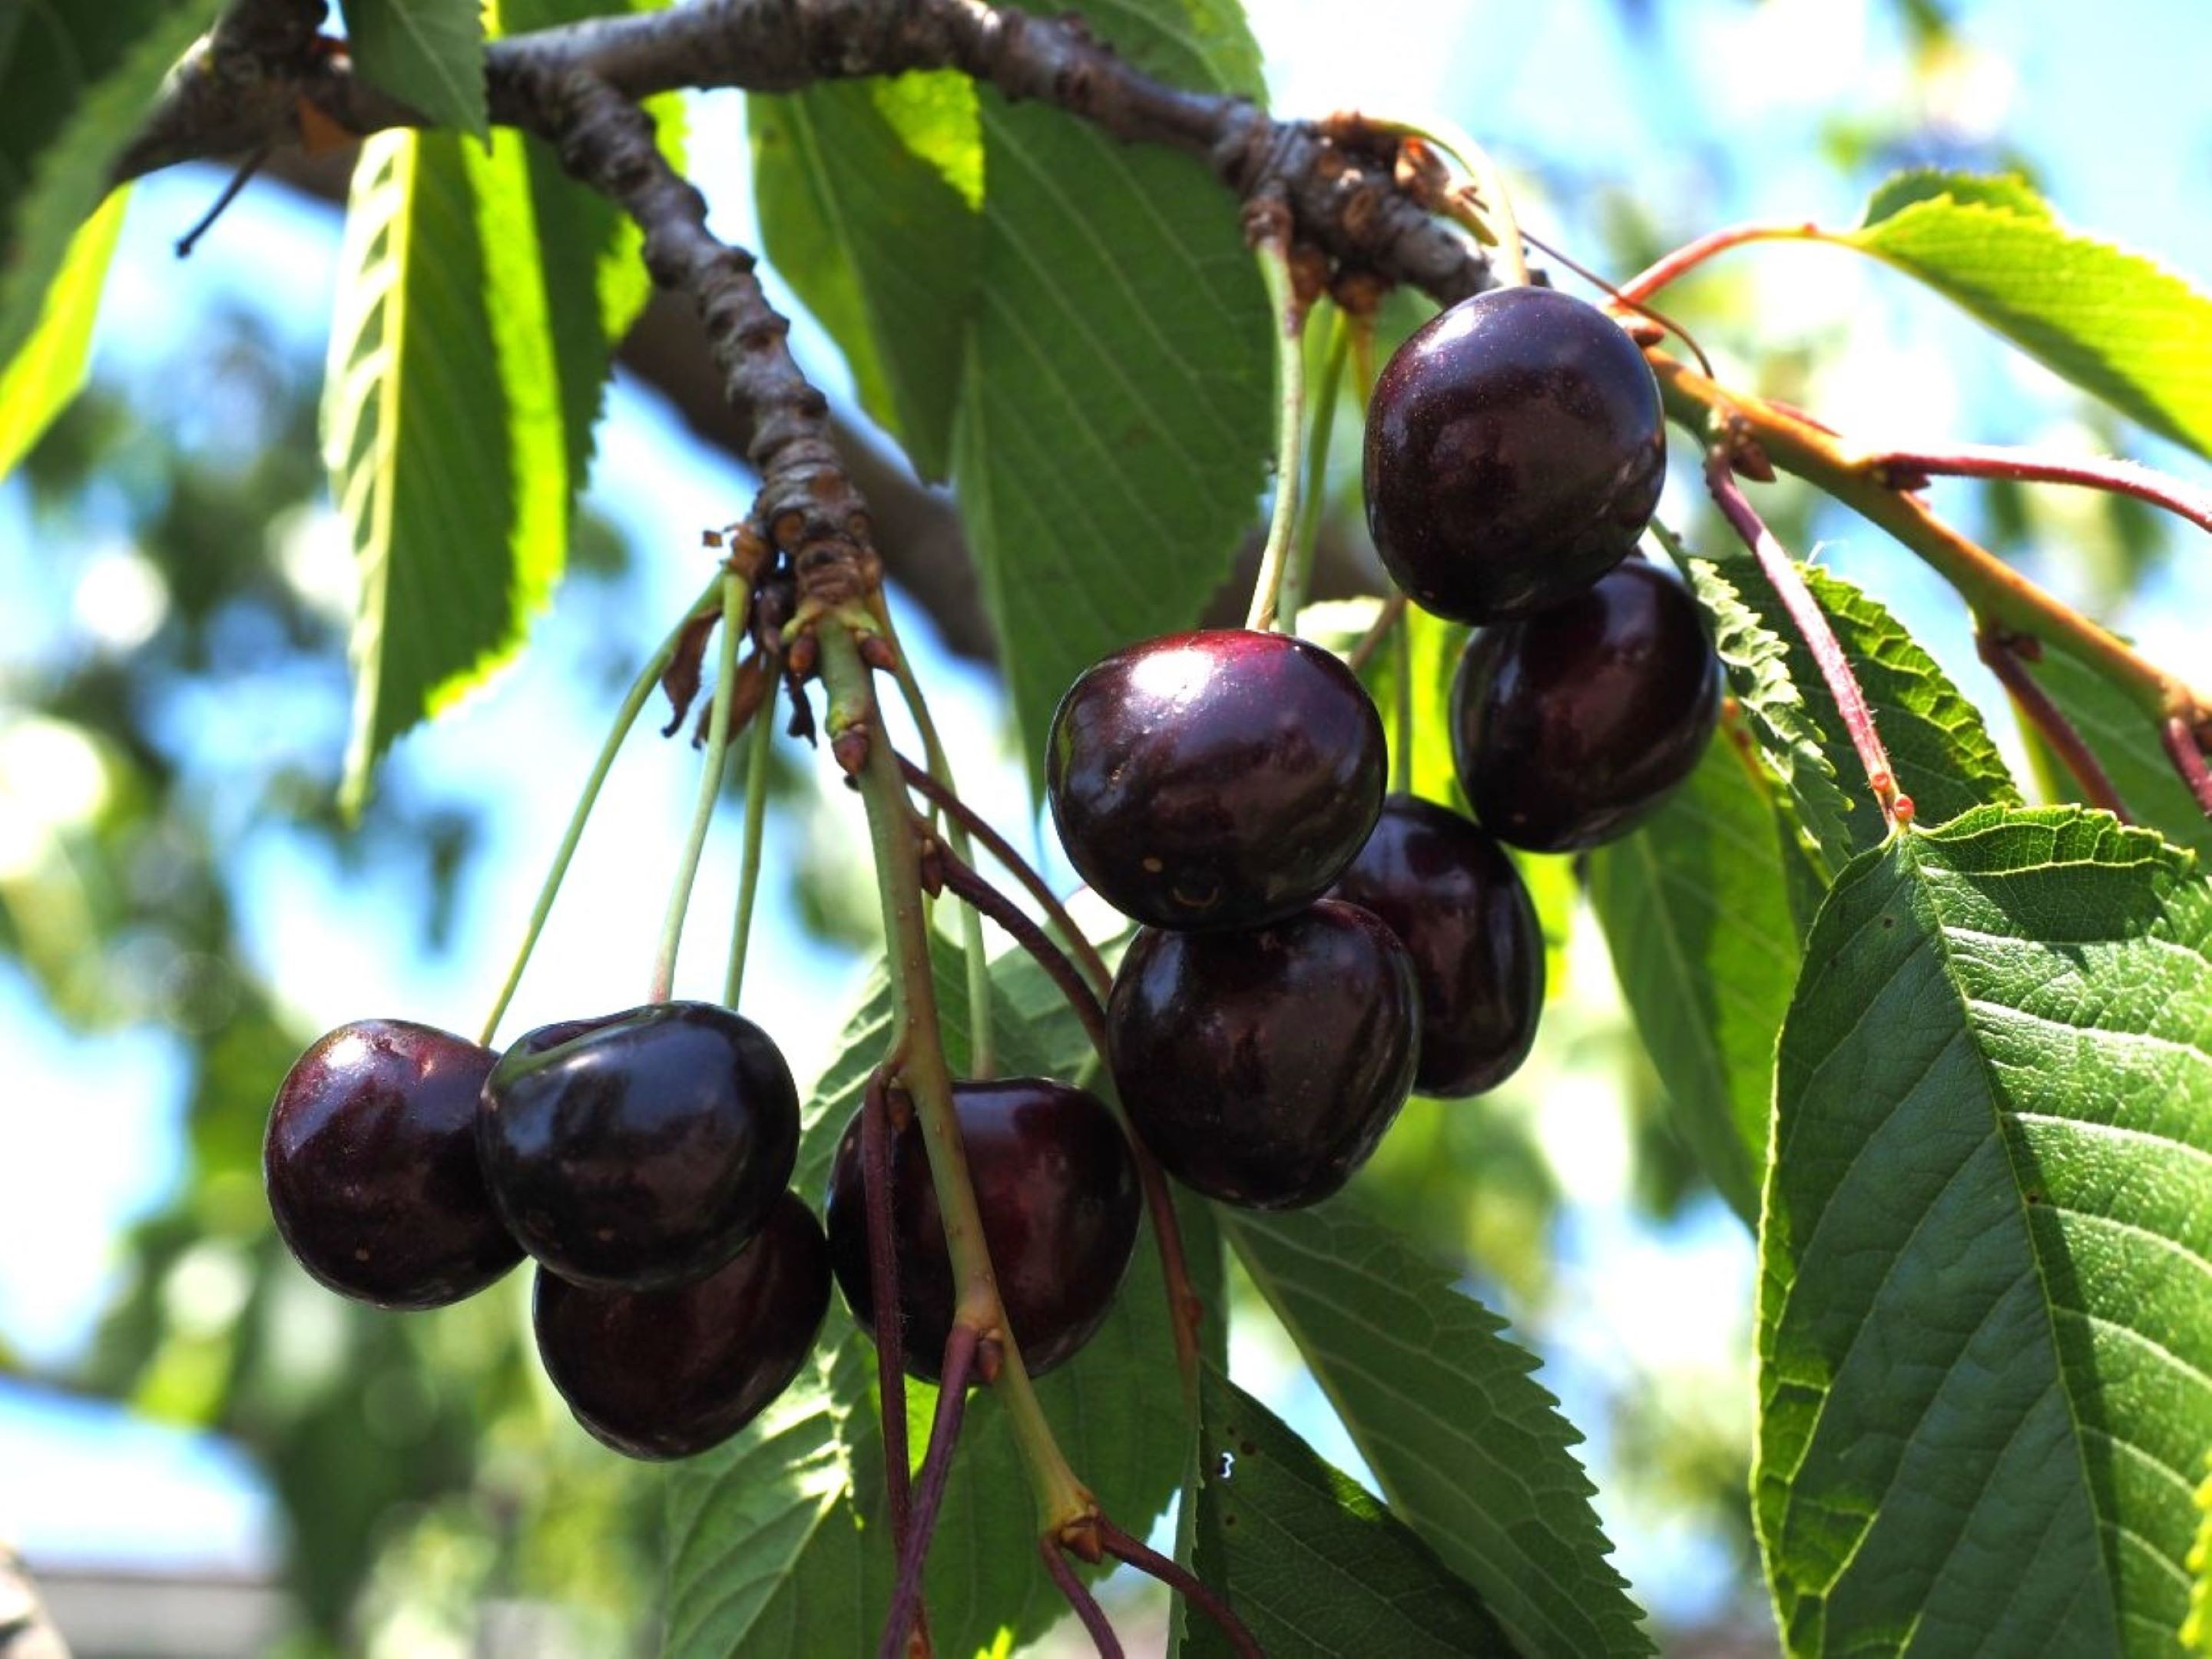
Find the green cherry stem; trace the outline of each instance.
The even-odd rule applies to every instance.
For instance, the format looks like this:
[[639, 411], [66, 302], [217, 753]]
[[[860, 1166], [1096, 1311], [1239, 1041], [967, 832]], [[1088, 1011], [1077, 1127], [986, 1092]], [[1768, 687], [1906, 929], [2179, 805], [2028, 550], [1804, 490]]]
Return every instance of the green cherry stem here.
[[866, 812], [883, 912], [893, 1010], [892, 1052], [900, 1054], [900, 1076], [914, 1102], [945, 1226], [949, 1256], [961, 1285], [958, 1318], [988, 1330], [1001, 1347], [1002, 1363], [994, 1382], [1031, 1480], [1046, 1529], [1053, 1530], [1097, 1514], [1096, 1500], [1069, 1467], [1045, 1416], [1019, 1352], [1017, 1334], [1006, 1328], [961, 1138], [942, 1042], [923, 898], [916, 821], [897, 758], [882, 732], [870, 674], [846, 625], [833, 616], [817, 628], [819, 670], [830, 699], [828, 722], [833, 748], [849, 733], [866, 737], [866, 751], [855, 773]]
[[1255, 249], [1275, 327], [1274, 343], [1279, 396], [1275, 497], [1246, 627], [1256, 630], [1295, 626], [1295, 611], [1281, 603], [1299, 507], [1304, 377], [1304, 308], [1296, 299], [1286, 241], [1270, 236]]
[[722, 616], [716, 674], [710, 709], [708, 738], [695, 808], [660, 934], [648, 1001], [666, 1002], [672, 995], [676, 961], [694, 882], [720, 790], [728, 741], [738, 648], [750, 595], [749, 583], [732, 572], [721, 579]]
[[1403, 623], [1395, 630], [1393, 663], [1396, 682], [1394, 710], [1394, 741], [1390, 746], [1391, 790], [1399, 793], [1413, 793], [1413, 697], [1412, 635], [1410, 623]]
[[768, 697], [756, 712], [748, 761], [739, 891], [723, 997], [724, 1006], [733, 1010], [738, 1008], [763, 860], [767, 799], [775, 708], [775, 678], [773, 674]]
[[684, 634], [701, 611], [714, 599], [721, 580], [720, 574], [691, 604], [641, 669], [625, 695], [571, 816], [552, 864], [544, 881], [509, 972], [482, 1028], [480, 1042], [489, 1047], [507, 1010], [544, 927], [593, 807], [623, 741], [678, 648]]
[[1279, 604], [1287, 629], [1293, 632], [1310, 592], [1315, 554], [1326, 508], [1325, 483], [1340, 383], [1350, 353], [1351, 332], [1342, 310], [1334, 310], [1320, 384], [1315, 395], [1305, 447], [1297, 534], [1283, 573]]
[[[989, 1079], [995, 1074], [995, 1049], [991, 1012], [992, 999], [982, 920], [970, 906], [959, 908], [969, 1017], [969, 1075], [975, 1079]], [[905, 648], [894, 630], [885, 607], [878, 605], [875, 619], [894, 653], [894, 678], [921, 737], [927, 773], [948, 796], [957, 797], [949, 759]], [[962, 861], [973, 865], [974, 855], [967, 828], [955, 817], [946, 830], [951, 848]]]

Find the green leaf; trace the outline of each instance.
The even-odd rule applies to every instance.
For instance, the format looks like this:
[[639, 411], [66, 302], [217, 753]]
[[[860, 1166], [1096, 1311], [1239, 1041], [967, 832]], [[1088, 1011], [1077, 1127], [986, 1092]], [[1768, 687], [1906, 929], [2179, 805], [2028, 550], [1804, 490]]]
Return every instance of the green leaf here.
[[[838, 1303], [825, 1325], [816, 1373], [796, 1382], [781, 1406], [723, 1449], [674, 1470], [671, 1482], [668, 1622], [663, 1652], [674, 1659], [723, 1659], [731, 1653], [871, 1652], [888, 1603], [891, 1575], [883, 1495], [874, 1351]], [[1182, 1397], [1158, 1261], [1147, 1231], [1109, 1320], [1079, 1356], [1037, 1382], [1038, 1395], [1071, 1462], [1121, 1525], [1141, 1535], [1163, 1509], [1184, 1471], [1194, 1435], [1173, 1403]], [[1066, 1611], [1036, 1552], [1035, 1505], [1005, 1414], [988, 1390], [973, 1397], [926, 1579], [932, 1629], [941, 1653], [966, 1656], [1033, 1639]], [[810, 1196], [823, 1192], [831, 1156], [890, 1035], [889, 989], [878, 974], [803, 1111], [803, 1139], [793, 1187]], [[1017, 959], [994, 963], [994, 1031], [1006, 1073], [1066, 1074], [1070, 1042], [1058, 1020], [1024, 1021], [996, 989]], [[948, 1054], [957, 1075], [965, 1060], [965, 973], [957, 950], [939, 941], [933, 967]], [[1220, 1307], [1219, 1246], [1201, 1206], [1184, 1210], [1186, 1239], [1200, 1296]], [[910, 1415], [926, 1422], [931, 1391], [909, 1382]]]
[[[1104, 653], [1130, 641], [1188, 625], [1230, 571], [1237, 545], [1255, 522], [1272, 431], [1269, 337], [1265, 295], [1239, 230], [1236, 205], [1194, 157], [1122, 144], [1046, 106], [1008, 104], [988, 90], [979, 96], [987, 192], [976, 270], [980, 301], [969, 333], [952, 453], [955, 485], [981, 569], [1024, 752], [1040, 780], [1048, 720], [1066, 685]], [[1141, 66], [1181, 86], [1258, 94], [1257, 55], [1236, 6], [1204, 0], [1093, 0], [1088, 21]]]
[[1533, 1378], [1535, 1359], [1502, 1334], [1503, 1321], [1455, 1289], [1446, 1274], [1352, 1204], [1342, 1202], [1277, 1215], [1216, 1208], [1232, 1246], [1306, 1359], [1399, 1517], [1412, 1526], [1451, 1571], [1472, 1585], [1522, 1652], [1564, 1659], [1647, 1653], [1651, 1650], [1590, 1504], [1593, 1486], [1569, 1449], [1582, 1437], [1559, 1416], [1555, 1399]]
[[844, 351], [868, 415], [900, 440], [920, 475], [933, 482], [948, 477], [969, 322], [976, 304], [983, 192], [983, 148], [974, 82], [957, 71], [830, 83], [783, 97], [753, 95], [747, 101], [759, 212], [768, 256]]
[[2212, 1653], [2212, 1474], [2209, 1474], [2197, 1489], [2196, 1502], [2200, 1516], [2197, 1537], [2187, 1564], [2193, 1576], [2189, 1613], [2181, 1632], [2182, 1645], [2195, 1653]]
[[1798, 933], [1788, 891], [1784, 846], [1767, 795], [1728, 737], [1713, 742], [1698, 769], [1653, 817], [1632, 834], [1591, 854], [1587, 868], [1588, 893], [1607, 939], [1626, 1000], [1667, 1093], [1673, 1121], [1723, 1198], [1755, 1228], [1771, 1105], [1775, 1044], [1799, 969]]
[[483, 70], [484, 25], [482, 0], [343, 0], [350, 53], [360, 73], [376, 88], [415, 108], [435, 125], [488, 138], [490, 131]]
[[1759, 1320], [1760, 1418], [1754, 1514], [1789, 1650], [1798, 1654], [1925, 1650], [2170, 1655], [2189, 1606], [2194, 1489], [2212, 1431], [2212, 893], [2191, 859], [2100, 812], [1981, 809], [1939, 830], [1908, 833], [1844, 871], [1817, 921], [1779, 1048], [1775, 1154], [1766, 1187]]
[[0, 363], [13, 364], [46, 312], [47, 291], [70, 255], [73, 238], [108, 194], [112, 165], [141, 125], [167, 74], [220, 10], [213, 0], [101, 0], [101, 3], [16, 5], [0, 9]]
[[[1717, 646], [1751, 729], [1766, 760], [1789, 788], [1802, 821], [1832, 872], [1884, 836], [1883, 826], [1836, 704], [1781, 600], [1754, 560], [1747, 553], [1720, 561], [1692, 556], [1685, 569], [1692, 589], [1714, 621]], [[1823, 611], [1861, 684], [1902, 789], [1913, 799], [1919, 823], [1941, 823], [1978, 805], [2019, 805], [2021, 796], [1974, 708], [1882, 605], [1849, 583], [1808, 564], [1798, 567]]]
[[[1356, 1482], [1326, 1462], [1267, 1409], [1211, 1367], [1201, 1378], [1203, 1470], [1198, 1518], [1198, 1573], [1202, 1581], [1226, 1595], [1263, 1650], [1272, 1655], [1422, 1656], [1512, 1656], [1516, 1652], [1470, 1587], [1450, 1573], [1427, 1547]], [[1183, 1651], [1194, 1655], [1227, 1655], [1230, 1644], [1207, 1620], [1196, 1619]]]
[[[2077, 659], [2048, 648], [2039, 660], [2025, 665], [2030, 675], [2073, 725], [2103, 766], [2130, 817], [2140, 824], [2157, 830], [2177, 847], [2191, 849], [2212, 868], [2212, 823], [2172, 768], [2151, 720], [2131, 700]], [[2070, 775], [2058, 774], [2068, 790], [2075, 787]]]
[[2151, 258], [2070, 230], [2022, 180], [1922, 173], [1886, 184], [1869, 202], [1863, 223], [1842, 239], [1935, 288], [2062, 376], [2163, 436], [2212, 456], [2212, 298]]
[[129, 194], [127, 188], [116, 191], [75, 235], [58, 273], [47, 291], [35, 328], [0, 374], [0, 479], [10, 473], [83, 384], [102, 290], [121, 228]]

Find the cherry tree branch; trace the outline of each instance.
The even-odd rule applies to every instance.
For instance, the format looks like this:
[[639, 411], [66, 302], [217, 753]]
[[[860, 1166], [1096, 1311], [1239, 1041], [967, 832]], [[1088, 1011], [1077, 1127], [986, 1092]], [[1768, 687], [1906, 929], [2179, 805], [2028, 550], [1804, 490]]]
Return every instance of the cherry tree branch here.
[[1949, 476], [2072, 485], [2126, 495], [2166, 510], [2212, 532], [2212, 495], [2134, 462], [2107, 458], [2048, 456], [2031, 450], [1991, 446], [1960, 445], [1937, 450], [1881, 451], [1864, 456], [1857, 464], [1879, 481], [1899, 489], [1916, 490], [1933, 477]]

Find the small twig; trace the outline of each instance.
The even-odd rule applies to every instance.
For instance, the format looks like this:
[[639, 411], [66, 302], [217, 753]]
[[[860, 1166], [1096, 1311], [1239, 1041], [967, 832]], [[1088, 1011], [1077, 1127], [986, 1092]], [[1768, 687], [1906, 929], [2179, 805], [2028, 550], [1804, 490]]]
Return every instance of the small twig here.
[[1040, 1537], [1039, 1550], [1048, 1572], [1091, 1638], [1099, 1659], [1123, 1659], [1123, 1648], [1099, 1603], [1075, 1574], [1054, 1537]]
[[1912, 817], [1911, 799], [1899, 791], [1893, 769], [1856, 677], [1820, 607], [1805, 585], [1790, 556], [1764, 523], [1736, 482], [1725, 450], [1717, 447], [1708, 453], [1705, 469], [1709, 489], [1729, 522], [1752, 550], [1819, 667], [1862, 763], [1886, 827], [1893, 832]]
[[959, 825], [1019, 882], [1046, 913], [1048, 925], [1059, 931], [1101, 1000], [1109, 993], [1112, 975], [1103, 959], [1042, 878], [1002, 835], [924, 769], [902, 756], [898, 761], [908, 784]]
[[2054, 457], [2005, 447], [1966, 445], [1939, 450], [1883, 451], [1863, 458], [1860, 465], [1878, 481], [1901, 490], [1917, 490], [1931, 477], [1953, 476], [2078, 486], [2129, 496], [2168, 511], [2209, 532], [2212, 532], [2212, 496], [2135, 463], [2113, 459]]
[[264, 145], [256, 149], [234, 173], [207, 211], [174, 244], [175, 257], [181, 259], [189, 258], [199, 241], [243, 191], [269, 158], [271, 147]]
[[923, 1567], [940, 1509], [963, 1422], [967, 1390], [980, 1334], [966, 1322], [956, 1321], [946, 1342], [935, 1417], [910, 1518], [910, 1528], [899, 1555], [898, 1577], [878, 1650], [878, 1659], [901, 1659], [921, 1605]]
[[1638, 306], [1644, 300], [1718, 253], [1740, 246], [1760, 240], [1824, 240], [1824, 233], [1812, 222], [1791, 223], [1751, 223], [1725, 228], [1697, 239], [1668, 254], [1617, 289], [1615, 297], [1626, 303]]
[[2212, 771], [2208, 769], [2201, 744], [2187, 720], [2175, 715], [2162, 722], [2160, 739], [2178, 773], [2207, 817], [2212, 817]]
[[1102, 1516], [1095, 1522], [1096, 1537], [1107, 1553], [1155, 1578], [1182, 1595], [1188, 1603], [1197, 1607], [1217, 1626], [1236, 1652], [1250, 1659], [1265, 1659], [1258, 1642], [1224, 1599], [1183, 1567], [1122, 1530]]
[[895, 1558], [902, 1557], [910, 1532], [911, 1472], [906, 1417], [903, 1315], [893, 1227], [889, 1090], [896, 1055], [881, 1063], [867, 1081], [862, 1108], [861, 1160], [873, 1306], [885, 1483]]
[[1978, 619], [1976, 645], [1978, 656], [2002, 683], [2019, 710], [2075, 779], [2087, 803], [2112, 812], [2124, 823], [2133, 821], [2105, 769], [2071, 721], [2027, 672], [2017, 640], [1985, 618]]
[[1355, 673], [1363, 671], [1376, 652], [1405, 617], [1409, 601], [1403, 592], [1395, 592], [1384, 602], [1376, 617], [1348, 654], [1347, 664]]

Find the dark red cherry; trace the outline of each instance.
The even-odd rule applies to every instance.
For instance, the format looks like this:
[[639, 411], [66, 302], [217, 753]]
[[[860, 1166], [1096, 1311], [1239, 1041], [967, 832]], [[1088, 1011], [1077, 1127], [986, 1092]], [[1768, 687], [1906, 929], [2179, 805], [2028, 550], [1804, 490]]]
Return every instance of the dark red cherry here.
[[1412, 795], [1393, 794], [1386, 801], [1374, 833], [1330, 895], [1376, 914], [1407, 947], [1414, 966], [1421, 1000], [1415, 1091], [1433, 1097], [1463, 1097], [1492, 1089], [1518, 1068], [1532, 1046], [1544, 998], [1545, 956], [1541, 932], [1533, 902], [1508, 854], [1468, 817]]
[[477, 1123], [484, 1176], [507, 1225], [536, 1260], [564, 1279], [614, 1288], [654, 1289], [698, 1278], [719, 1267], [749, 1241], [790, 1179], [798, 1145], [797, 1091], [779, 1049], [756, 1024], [717, 1005], [677, 1001], [538, 1029], [510, 1047], [484, 1085]]
[[1678, 580], [1651, 562], [1636, 559], [1616, 568], [1590, 590], [1532, 617], [1483, 629], [1472, 639], [1460, 666], [1451, 697], [1450, 727], [1456, 768], [1478, 819], [1492, 834], [1513, 845], [1549, 853], [1587, 848], [1626, 834], [1694, 769], [1714, 731], [1721, 700], [1722, 672], [1697, 605]]
[[1170, 1173], [1207, 1195], [1255, 1208], [1286, 1208], [1313, 1203], [1337, 1191], [1371, 1153], [1407, 1096], [1415, 1074], [1419, 1004], [1413, 962], [1396, 937], [1370, 912], [1326, 900], [1284, 921], [1250, 932], [1188, 934], [1145, 929], [1133, 939], [1115, 981], [1108, 1015], [1112, 1073], [1133, 1127]]
[[1128, 915], [1152, 926], [1181, 929], [1251, 927], [1286, 915], [1316, 899], [1354, 855], [1373, 825], [1385, 786], [1385, 749], [1379, 716], [1353, 674], [1326, 650], [1286, 635], [1245, 630], [1214, 630], [1160, 637], [1114, 653], [1078, 678], [1054, 714], [1047, 759], [1048, 801], [1071, 862], [1103, 896]]
[[1380, 556], [1400, 586], [1428, 611], [1477, 624], [1528, 614], [1589, 586], [1631, 551], [1656, 504], [1663, 479], [1664, 448], [1659, 391], [1640, 350], [1617, 324], [1588, 303], [1550, 289], [1519, 287], [1478, 294], [1432, 318], [1396, 351], [1376, 384], [1365, 431], [1364, 473], [1368, 526]]
[[[1063, 1363], [1080, 1349], [1105, 1318], [1133, 1254], [1141, 1196], [1125, 1134], [1107, 1107], [1087, 1091], [1048, 1079], [1024, 1078], [956, 1083], [953, 1103], [1001, 1298], [1027, 1369], [1036, 1375]], [[916, 1376], [935, 1381], [953, 1320], [957, 1287], [920, 1125], [911, 1119], [891, 1136], [890, 1162], [906, 1369]], [[872, 1333], [875, 1322], [860, 1146], [862, 1124], [857, 1114], [839, 1143], [830, 1176], [826, 1214], [830, 1255], [839, 1283], [857, 1322]]]
[[584, 1428], [611, 1448], [635, 1458], [659, 1460], [693, 1456], [737, 1433], [789, 1384], [806, 1358], [827, 1307], [830, 1274], [822, 1230], [806, 1206], [787, 1191], [775, 1198], [757, 1233], [738, 1255], [707, 1277], [671, 1289], [626, 1291], [576, 1285], [540, 1268], [535, 1281], [532, 1316], [538, 1351], [547, 1375]]
[[490, 1284], [520, 1261], [522, 1252], [498, 1219], [478, 1166], [474, 1125], [477, 1094], [497, 1055], [457, 1035], [403, 1021], [368, 1020], [343, 1025], [313, 1043], [289, 1071], [276, 1093], [266, 1129], [263, 1166], [270, 1208], [280, 1235], [303, 1267], [320, 1283], [343, 1294], [389, 1308], [421, 1309], [454, 1302]]

